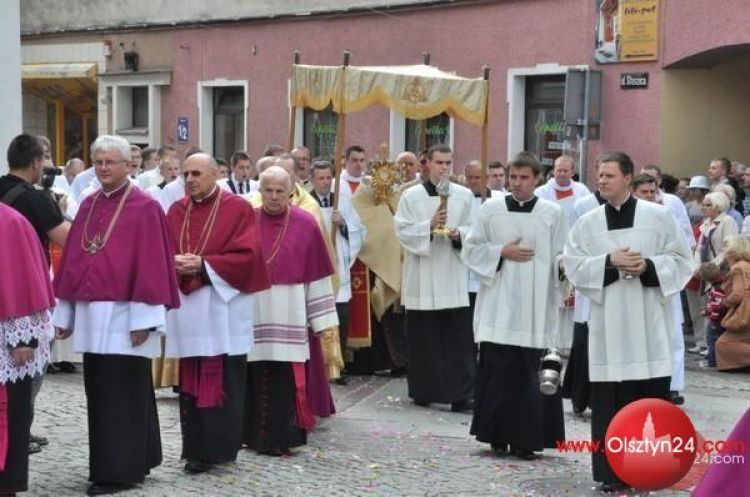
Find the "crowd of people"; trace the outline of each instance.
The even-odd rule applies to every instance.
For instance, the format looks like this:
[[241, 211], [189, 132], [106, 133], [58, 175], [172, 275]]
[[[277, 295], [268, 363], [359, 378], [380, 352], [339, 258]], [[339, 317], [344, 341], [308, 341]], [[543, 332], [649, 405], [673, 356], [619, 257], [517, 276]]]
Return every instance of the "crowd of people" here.
[[[602, 440], [616, 411], [635, 399], [657, 397], [683, 403], [685, 353], [704, 354], [706, 367], [727, 371], [750, 367], [750, 322], [741, 328], [750, 258], [750, 169], [721, 158], [710, 163], [707, 175], [675, 180], [653, 164], [637, 169], [628, 155], [616, 151], [598, 157], [595, 192], [575, 179], [576, 159], [562, 154], [546, 178], [538, 157], [523, 151], [504, 164], [470, 162], [454, 177], [453, 150], [439, 144], [419, 154], [400, 152], [394, 162], [398, 175], [384, 189], [377, 186], [363, 146], [347, 147], [339, 179], [329, 161], [313, 159], [308, 148], [269, 146], [255, 163], [246, 152], [235, 152], [227, 164], [194, 147], [180, 158], [174, 146], [142, 149], [117, 136], [102, 135], [91, 145], [91, 167], [76, 158], [55, 169], [47, 139], [19, 134], [7, 150], [9, 174], [0, 178], [0, 267], [8, 276], [0, 286], [0, 398], [8, 404], [0, 419], [0, 495], [27, 489], [29, 453], [40, 450], [48, 440], [31, 434], [35, 398], [49, 369], [73, 371], [82, 362], [89, 426], [89, 496], [116, 493], [139, 485], [162, 458], [154, 388], [173, 387], [179, 395], [184, 472], [196, 475], [233, 460], [243, 447], [268, 456], [282, 456], [305, 443], [318, 418], [336, 413], [330, 382], [346, 385], [352, 373], [406, 377], [409, 396], [416, 405], [448, 404], [453, 412], [472, 413], [470, 433], [497, 453], [531, 461], [565, 438], [562, 397], [570, 397], [575, 412], [591, 409], [592, 440]], [[548, 351], [558, 349], [570, 354], [561, 389], [540, 389], [540, 365]], [[601, 453], [594, 453], [593, 478], [605, 493], [626, 488]], [[686, 331], [693, 332], [695, 347], [685, 349]]]

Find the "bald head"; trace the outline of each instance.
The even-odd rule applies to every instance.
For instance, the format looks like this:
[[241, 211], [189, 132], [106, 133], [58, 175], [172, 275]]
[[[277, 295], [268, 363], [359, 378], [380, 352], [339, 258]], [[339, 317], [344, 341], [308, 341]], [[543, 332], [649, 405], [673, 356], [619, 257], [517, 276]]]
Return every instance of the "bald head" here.
[[407, 151], [405, 151], [398, 154], [396, 158], [396, 164], [402, 169], [404, 177], [404, 181], [407, 182], [414, 180], [418, 171], [419, 171], [420, 167], [419, 161], [414, 153]]
[[464, 173], [466, 181], [466, 185], [474, 194], [481, 195], [483, 186], [481, 164], [478, 160], [473, 160], [465, 165]]
[[85, 169], [85, 163], [81, 159], [77, 158], [73, 158], [68, 161], [64, 167], [64, 173], [69, 183], [71, 183], [75, 176]]
[[215, 160], [209, 154], [203, 153], [196, 153], [186, 159], [183, 166], [185, 177], [185, 186], [188, 193], [193, 200], [200, 200], [204, 198], [214, 190], [218, 176], [218, 166]]

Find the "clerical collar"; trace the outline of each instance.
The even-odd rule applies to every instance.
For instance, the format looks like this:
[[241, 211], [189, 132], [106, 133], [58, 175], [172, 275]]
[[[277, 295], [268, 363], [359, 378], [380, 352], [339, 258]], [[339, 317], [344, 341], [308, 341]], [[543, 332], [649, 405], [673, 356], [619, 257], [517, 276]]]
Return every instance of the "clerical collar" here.
[[126, 179], [120, 186], [112, 190], [108, 191], [106, 191], [102, 186], [102, 194], [108, 199], [119, 192], [120, 192], [130, 183], [130, 179]]
[[533, 196], [529, 199], [524, 201], [520, 201], [515, 198], [512, 194], [505, 196], [505, 200], [508, 211], [513, 212], [531, 212], [538, 200], [539, 197]]
[[438, 196], [438, 194], [436, 186], [431, 182], [429, 178], [427, 178], [427, 179], [423, 181], [423, 185], [429, 196]]
[[214, 198], [217, 193], [218, 193], [219, 189], [217, 185], [214, 185], [214, 186], [211, 191], [202, 197], [197, 199], [191, 197], [192, 201], [197, 204], [201, 204], [205, 202]]
[[630, 203], [634, 203], [635, 201], [634, 197], [630, 194], [629, 193], [624, 202], [623, 202], [619, 205], [615, 205], [610, 202], [608, 202], [608, 206], [609, 206], [617, 211], [619, 211], [624, 207]]

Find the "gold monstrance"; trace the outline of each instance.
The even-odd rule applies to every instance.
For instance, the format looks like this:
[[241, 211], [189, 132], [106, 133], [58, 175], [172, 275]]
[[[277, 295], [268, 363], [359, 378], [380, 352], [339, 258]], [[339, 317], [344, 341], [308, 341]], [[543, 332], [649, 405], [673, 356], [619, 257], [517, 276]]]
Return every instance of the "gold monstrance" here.
[[387, 145], [383, 145], [384, 152], [381, 158], [372, 164], [369, 185], [372, 189], [376, 205], [382, 202], [387, 202], [391, 195], [397, 191], [403, 180], [401, 168], [396, 164], [388, 160]]

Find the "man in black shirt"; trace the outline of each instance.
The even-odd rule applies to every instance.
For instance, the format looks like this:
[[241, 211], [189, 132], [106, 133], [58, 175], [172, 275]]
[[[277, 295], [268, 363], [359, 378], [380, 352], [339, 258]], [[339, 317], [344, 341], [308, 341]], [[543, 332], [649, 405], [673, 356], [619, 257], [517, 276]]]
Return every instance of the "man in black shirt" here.
[[[48, 193], [34, 187], [41, 179], [46, 159], [43, 143], [36, 137], [23, 133], [14, 138], [10, 144], [7, 153], [7, 160], [10, 171], [8, 175], [0, 177], [0, 201], [15, 209], [27, 219], [33, 227], [42, 243], [46, 259], [50, 264], [49, 240], [64, 246], [70, 226], [69, 222], [65, 220], [58, 206]], [[33, 377], [31, 399], [31, 418], [33, 423], [34, 401], [42, 385], [43, 375]], [[29, 449], [31, 453], [40, 451], [42, 446], [47, 444], [47, 438], [31, 435]]]
[[48, 263], [50, 262], [49, 243], [50, 239], [63, 247], [71, 224], [64, 220], [59, 208], [50, 195], [38, 189], [33, 186], [40, 181], [45, 161], [43, 147], [39, 140], [34, 136], [22, 134], [13, 139], [9, 147], [7, 158], [10, 171], [7, 175], [0, 177], [0, 201], [12, 207], [22, 214], [33, 226], [42, 243]]

